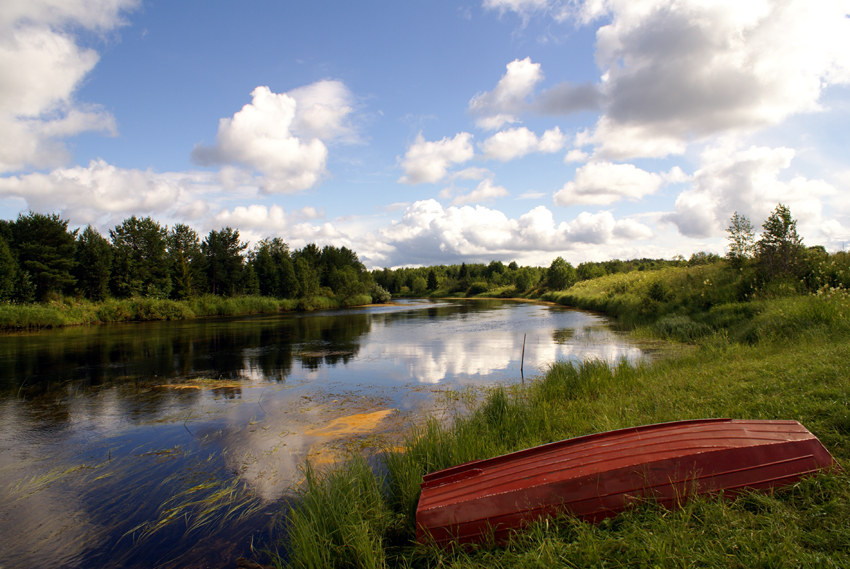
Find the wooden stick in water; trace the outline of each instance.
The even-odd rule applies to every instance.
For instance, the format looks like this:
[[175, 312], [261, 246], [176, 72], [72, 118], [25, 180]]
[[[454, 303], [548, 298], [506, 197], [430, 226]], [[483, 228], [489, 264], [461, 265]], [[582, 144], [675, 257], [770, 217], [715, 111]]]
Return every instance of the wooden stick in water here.
[[523, 341], [522, 351], [521, 362], [521, 378], [524, 385], [524, 375], [523, 371], [524, 359], [524, 354], [526, 338], [526, 334], [524, 334]]

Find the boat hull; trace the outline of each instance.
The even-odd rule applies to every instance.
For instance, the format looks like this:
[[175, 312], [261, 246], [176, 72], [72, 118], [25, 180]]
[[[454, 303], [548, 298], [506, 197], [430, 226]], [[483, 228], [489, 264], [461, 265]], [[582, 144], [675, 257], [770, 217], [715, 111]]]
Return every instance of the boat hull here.
[[566, 512], [594, 523], [622, 512], [632, 502], [639, 499], [651, 499], [667, 507], [675, 507], [693, 495], [722, 492], [729, 498], [744, 489], [765, 489], [789, 484], [834, 464], [832, 457], [819, 441], [797, 421], [763, 421], [708, 419], [636, 427], [565, 440], [485, 460], [475, 461], [429, 474], [424, 477], [417, 513], [417, 540], [440, 544], [477, 542], [490, 535], [502, 542], [512, 532], [541, 517]]

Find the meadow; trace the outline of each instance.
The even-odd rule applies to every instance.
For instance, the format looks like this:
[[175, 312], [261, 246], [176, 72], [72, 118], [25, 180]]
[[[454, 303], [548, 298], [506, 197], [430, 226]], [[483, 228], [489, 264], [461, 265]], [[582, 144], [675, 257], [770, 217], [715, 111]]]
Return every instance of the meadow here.
[[850, 454], [850, 298], [844, 288], [824, 286], [809, 292], [795, 281], [777, 281], [758, 288], [747, 274], [720, 263], [609, 275], [580, 282], [566, 290], [543, 294], [543, 300], [603, 312], [615, 317], [639, 338], [668, 340], [674, 347], [654, 363], [556, 362], [541, 376], [523, 385], [496, 386], [486, 392], [473, 410], [447, 423], [431, 418], [411, 424], [401, 448], [368, 457], [353, 454], [348, 461], [323, 469], [304, 466], [306, 478], [288, 515], [286, 538], [272, 555], [276, 567], [789, 567], [850, 567], [850, 477], [845, 470], [824, 473], [776, 491], [747, 493], [733, 501], [706, 497], [689, 501], [683, 509], [669, 511], [649, 502], [638, 504], [616, 517], [594, 526], [566, 515], [540, 521], [501, 547], [489, 542], [471, 549], [444, 550], [415, 544], [415, 512], [422, 476], [429, 471], [575, 436], [650, 423], [709, 417], [798, 420], [815, 434], [845, 468]]

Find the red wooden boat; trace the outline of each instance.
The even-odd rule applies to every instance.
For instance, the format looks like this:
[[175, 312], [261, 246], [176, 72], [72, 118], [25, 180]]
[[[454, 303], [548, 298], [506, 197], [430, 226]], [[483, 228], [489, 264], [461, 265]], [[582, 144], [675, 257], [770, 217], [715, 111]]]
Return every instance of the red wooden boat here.
[[418, 541], [442, 544], [476, 542], [493, 532], [497, 541], [505, 540], [511, 532], [540, 517], [566, 511], [582, 519], [594, 522], [621, 513], [630, 502], [640, 498], [650, 498], [667, 507], [678, 505], [690, 495], [721, 492], [728, 498], [745, 488], [762, 489], [785, 485], [834, 464], [832, 457], [816, 437], [796, 421], [775, 421], [707, 419], [642, 426], [569, 439], [489, 459], [471, 462], [428, 474], [424, 478], [416, 515]]

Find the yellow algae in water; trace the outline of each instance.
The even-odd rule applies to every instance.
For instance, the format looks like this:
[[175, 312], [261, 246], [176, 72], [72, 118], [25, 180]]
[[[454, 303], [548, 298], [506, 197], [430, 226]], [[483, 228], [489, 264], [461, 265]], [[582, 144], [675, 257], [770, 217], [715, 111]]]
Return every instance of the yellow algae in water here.
[[340, 458], [340, 452], [323, 446], [313, 445], [307, 454], [307, 458], [312, 465], [317, 466], [323, 466], [335, 463]]
[[252, 385], [239, 382], [219, 380], [207, 380], [201, 379], [195, 384], [165, 384], [154, 386], [160, 388], [173, 389], [177, 390], [192, 389], [198, 390], [205, 389], [214, 389], [232, 388], [234, 389], [250, 387]]
[[342, 437], [366, 433], [375, 429], [381, 421], [394, 412], [394, 409], [386, 409], [377, 412], [362, 414], [355, 414], [337, 418], [333, 420], [325, 426], [315, 429], [308, 430], [305, 434], [311, 436], [334, 437]]

